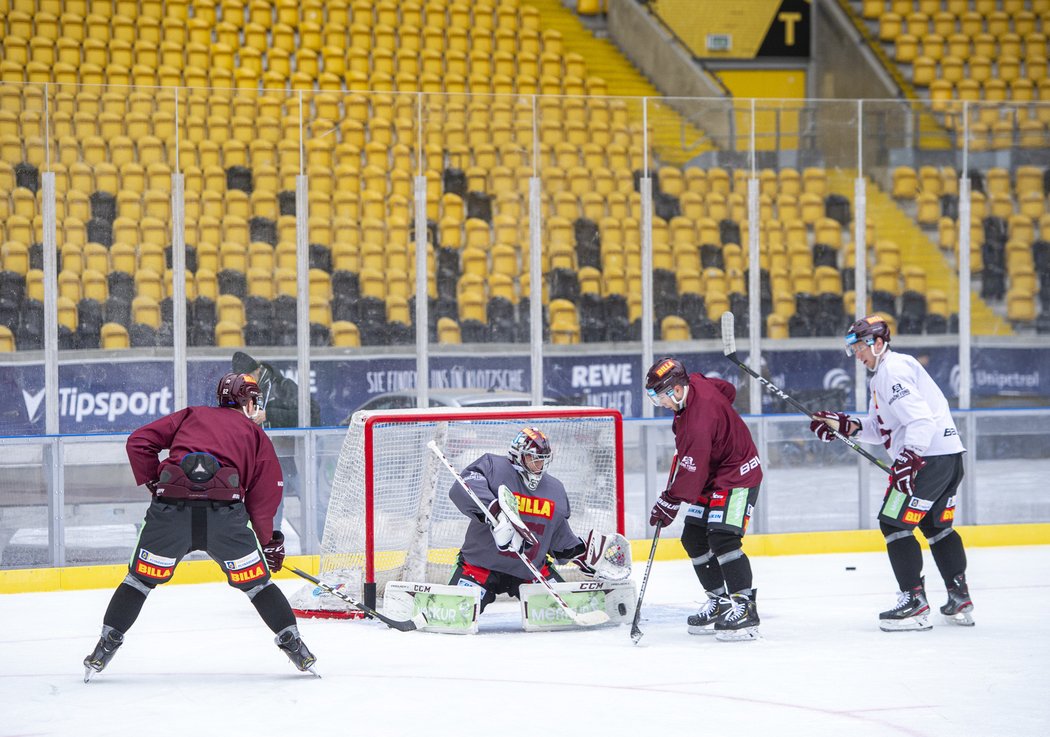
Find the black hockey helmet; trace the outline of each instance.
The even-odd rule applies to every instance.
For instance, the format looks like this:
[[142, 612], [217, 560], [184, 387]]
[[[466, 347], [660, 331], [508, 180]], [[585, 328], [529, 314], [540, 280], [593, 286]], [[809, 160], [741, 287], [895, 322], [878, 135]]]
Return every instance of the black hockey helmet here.
[[845, 337], [847, 355], [852, 355], [854, 351], [854, 345], [862, 341], [869, 346], [873, 346], [876, 338], [880, 338], [886, 343], [890, 343], [891, 335], [889, 325], [881, 315], [875, 314], [855, 321], [849, 328]]
[[[512, 442], [507, 456], [530, 490], [535, 490], [553, 457], [553, 450], [547, 437], [542, 431], [534, 427], [526, 427], [521, 430]], [[536, 460], [541, 461], [538, 471], [533, 470], [536, 466]]]
[[689, 382], [689, 376], [683, 364], [677, 359], [670, 357], [665, 357], [656, 361], [647, 372], [645, 386], [648, 397], [653, 404], [659, 406], [659, 395], [671, 392], [675, 386], [687, 386]]
[[224, 375], [220, 380], [216, 389], [218, 407], [245, 407], [250, 399], [258, 402], [260, 391], [256, 380], [250, 375], [232, 372]]

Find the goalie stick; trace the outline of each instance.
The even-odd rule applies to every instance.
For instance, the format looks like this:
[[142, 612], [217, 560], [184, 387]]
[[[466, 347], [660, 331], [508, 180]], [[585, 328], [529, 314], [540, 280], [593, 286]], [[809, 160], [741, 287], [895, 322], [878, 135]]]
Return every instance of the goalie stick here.
[[423, 628], [428, 623], [425, 614], [421, 612], [408, 620], [396, 620], [384, 615], [362, 603], [357, 601], [342, 591], [295, 567], [288, 567], [292, 572], [299, 576], [312, 582], [327, 592], [343, 600], [355, 608], [369, 616], [377, 619], [392, 628], [401, 631], [411, 631]]
[[[648, 560], [641, 584], [630, 633], [633, 642], [636, 646], [643, 635], [639, 625], [641, 614], [641, 608], [649, 575], [653, 564], [662, 526], [656, 525]], [[676, 477], [678, 465], [678, 453], [673, 456], [667, 484], [668, 489]]]
[[[518, 557], [529, 569], [537, 581], [544, 586], [557, 605], [577, 624], [581, 626], [591, 626], [603, 624], [609, 621], [609, 615], [603, 611], [578, 612], [570, 607], [561, 596], [542, 575], [533, 562], [525, 555], [519, 552]], [[427, 445], [430, 450], [438, 457], [453, 476], [457, 483], [462, 487], [483, 513], [491, 526], [495, 527], [497, 522], [491, 513], [466, 483], [438, 446], [432, 439]]]
[[[770, 391], [813, 420], [819, 420], [807, 408], [741, 361], [736, 352], [736, 345], [734, 327], [734, 316], [732, 312], [726, 311], [721, 315], [721, 326], [723, 347], [725, 356], [753, 378], [757, 380]], [[856, 442], [828, 426], [833, 435], [855, 451], [887, 473], [891, 473], [891, 469], [883, 462], [866, 451]]]

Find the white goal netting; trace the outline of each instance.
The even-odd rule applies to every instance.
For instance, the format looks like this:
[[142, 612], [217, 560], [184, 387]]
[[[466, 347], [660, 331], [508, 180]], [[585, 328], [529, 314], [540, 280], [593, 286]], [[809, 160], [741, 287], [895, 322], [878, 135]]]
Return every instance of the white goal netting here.
[[506, 408], [372, 411], [355, 413], [340, 452], [321, 544], [320, 572], [327, 581], [344, 583], [350, 593], [370, 601], [390, 580], [447, 583], [469, 521], [453, 504], [447, 495], [454, 482], [453, 477], [426, 445], [433, 439], [457, 469], [461, 469], [485, 453], [505, 454], [521, 427], [536, 426], [548, 435], [555, 455], [548, 471], [564, 483], [570, 499], [572, 529], [585, 538], [589, 529], [623, 532], [622, 429], [618, 411], [583, 407], [514, 407]]

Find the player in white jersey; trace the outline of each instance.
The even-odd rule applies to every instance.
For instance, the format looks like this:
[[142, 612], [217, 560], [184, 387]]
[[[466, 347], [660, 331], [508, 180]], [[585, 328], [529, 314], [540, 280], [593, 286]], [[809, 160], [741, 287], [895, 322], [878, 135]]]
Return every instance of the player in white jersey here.
[[926, 537], [936, 565], [946, 585], [949, 601], [939, 609], [950, 622], [972, 626], [972, 605], [965, 576], [966, 556], [961, 536], [953, 528], [957, 490], [963, 477], [962, 445], [945, 396], [920, 363], [911, 356], [890, 350], [890, 328], [881, 316], [873, 315], [854, 322], [846, 336], [846, 349], [872, 372], [868, 415], [862, 419], [831, 411], [817, 412], [810, 428], [824, 443], [834, 440], [833, 430], [863, 442], [884, 445], [893, 461], [890, 481], [879, 515], [879, 524], [886, 541], [890, 562], [900, 589], [897, 606], [880, 614], [880, 628], [886, 631], [930, 629], [922, 566], [922, 552], [913, 530], [918, 527]]

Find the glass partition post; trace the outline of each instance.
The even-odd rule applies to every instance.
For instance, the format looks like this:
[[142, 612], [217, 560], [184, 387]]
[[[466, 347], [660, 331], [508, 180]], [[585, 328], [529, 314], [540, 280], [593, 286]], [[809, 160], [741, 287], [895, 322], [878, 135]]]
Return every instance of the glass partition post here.
[[[640, 371], [646, 371], [653, 362], [653, 344], [654, 336], [653, 323], [655, 318], [653, 306], [653, 186], [652, 171], [649, 154], [652, 147], [649, 122], [649, 98], [643, 98], [641, 102], [642, 106], [642, 167], [639, 182], [639, 192], [641, 196], [641, 256], [640, 260], [641, 272], [641, 315], [641, 329], [640, 334], [642, 362]], [[650, 401], [642, 401], [642, 417], [653, 417], [654, 407]]]

